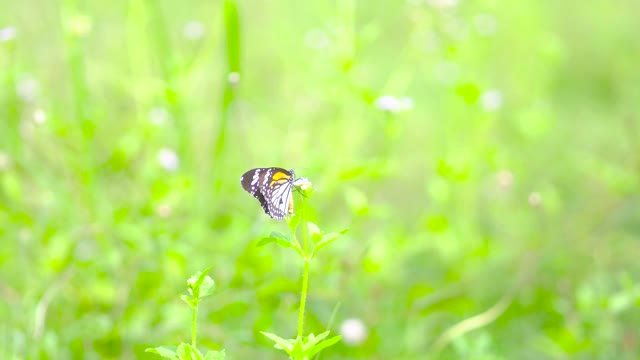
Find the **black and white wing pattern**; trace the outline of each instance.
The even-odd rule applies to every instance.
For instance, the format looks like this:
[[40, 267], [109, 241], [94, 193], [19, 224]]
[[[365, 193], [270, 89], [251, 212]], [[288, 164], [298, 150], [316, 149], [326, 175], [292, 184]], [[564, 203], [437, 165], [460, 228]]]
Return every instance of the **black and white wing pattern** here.
[[252, 169], [244, 173], [240, 180], [241, 184], [245, 190], [255, 197], [260, 203], [266, 214], [275, 219], [280, 220], [284, 218], [287, 214], [293, 213], [293, 203], [292, 190], [294, 179], [294, 171], [272, 166], [271, 168], [258, 168]]

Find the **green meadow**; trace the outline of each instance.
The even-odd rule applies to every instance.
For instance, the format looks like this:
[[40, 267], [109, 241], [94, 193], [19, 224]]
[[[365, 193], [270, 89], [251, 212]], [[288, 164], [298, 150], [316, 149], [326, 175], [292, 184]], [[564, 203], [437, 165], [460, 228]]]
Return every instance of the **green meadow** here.
[[309, 263], [303, 335], [325, 333], [343, 336], [312, 359], [638, 359], [640, 343], [640, 2], [595, 0], [590, 2], [469, 0], [203, 1], [88, 1], [0, 0], [0, 359], [161, 359], [144, 349], [191, 342], [192, 311], [179, 295], [187, 293], [187, 278], [209, 267], [216, 288], [197, 305], [197, 346], [201, 351], [225, 349], [227, 359], [287, 359], [263, 331], [291, 340], [298, 334], [304, 261], [289, 246], [287, 235], [265, 246], [265, 241], [290, 232], [287, 220], [272, 220], [240, 184], [240, 175], [255, 167], [283, 167], [312, 182], [312, 195], [294, 193], [296, 215], [304, 209], [305, 221], [298, 231], [347, 232], [319, 250]]

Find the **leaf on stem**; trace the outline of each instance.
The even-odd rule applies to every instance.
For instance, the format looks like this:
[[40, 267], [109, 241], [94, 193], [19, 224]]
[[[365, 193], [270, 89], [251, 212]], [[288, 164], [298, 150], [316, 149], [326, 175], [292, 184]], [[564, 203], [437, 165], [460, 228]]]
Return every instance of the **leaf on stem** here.
[[288, 236], [282, 233], [274, 231], [269, 235], [271, 236], [263, 238], [258, 242], [257, 246], [261, 247], [270, 243], [275, 243], [285, 248], [290, 248], [294, 246], [293, 243]]
[[175, 360], [179, 360], [175, 350], [176, 349], [175, 347], [171, 347], [161, 346], [162, 347], [150, 348], [145, 349], [145, 352], [156, 354], [164, 358]]
[[274, 334], [266, 332], [260, 332], [264, 335], [270, 339], [275, 342], [274, 348], [281, 349], [285, 351], [290, 355], [293, 350], [294, 345], [292, 344], [290, 340], [286, 340]]
[[182, 343], [177, 347], [176, 354], [178, 356], [178, 360], [179, 359], [202, 360], [203, 358], [202, 354], [200, 353], [198, 349], [193, 347], [190, 344]]
[[208, 267], [202, 271], [197, 273], [193, 275], [187, 280], [189, 291], [193, 298], [192, 300], [194, 300], [211, 295], [214, 291], [215, 283], [213, 279], [206, 274], [211, 270], [212, 267]]
[[349, 230], [345, 229], [339, 232], [334, 232], [327, 234], [323, 235], [321, 239], [316, 244], [313, 250], [312, 257], [322, 248], [328, 245], [344, 234]]
[[225, 350], [221, 350], [219, 351], [211, 351], [207, 352], [206, 356], [205, 356], [204, 360], [224, 360], [226, 355]]
[[[341, 337], [342, 336], [338, 335], [321, 342], [313, 346], [306, 351], [306, 354], [309, 359], [322, 350], [337, 343], [341, 338]], [[328, 335], [330, 331], [326, 331], [324, 334]]]
[[307, 224], [307, 228], [312, 239], [313, 243], [316, 243], [322, 239], [322, 235], [321, 231], [317, 225], [315, 223], [308, 221]]

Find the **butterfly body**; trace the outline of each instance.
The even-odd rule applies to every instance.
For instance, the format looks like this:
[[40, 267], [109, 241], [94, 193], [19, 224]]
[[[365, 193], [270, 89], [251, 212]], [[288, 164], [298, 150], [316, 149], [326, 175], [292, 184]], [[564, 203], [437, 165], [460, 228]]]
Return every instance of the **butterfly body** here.
[[244, 173], [240, 179], [242, 187], [259, 201], [266, 214], [275, 219], [280, 220], [284, 218], [287, 214], [293, 213], [293, 201], [292, 190], [294, 179], [294, 171], [276, 167], [258, 168], [252, 169]]

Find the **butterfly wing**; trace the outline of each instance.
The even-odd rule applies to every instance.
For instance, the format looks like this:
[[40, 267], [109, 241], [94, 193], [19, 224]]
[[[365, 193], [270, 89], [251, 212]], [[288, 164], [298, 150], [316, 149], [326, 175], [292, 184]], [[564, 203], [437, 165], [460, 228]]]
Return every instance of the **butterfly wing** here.
[[266, 198], [268, 205], [268, 212], [266, 211], [273, 219], [283, 219], [289, 212], [292, 199], [292, 181], [288, 181], [266, 189], [267, 194]]
[[272, 167], [274, 168], [258, 168], [250, 170], [243, 174], [240, 180], [243, 188], [258, 200], [266, 214], [275, 219], [282, 220], [288, 213], [293, 212], [292, 192], [293, 180], [293, 171], [288, 171], [282, 168]]

